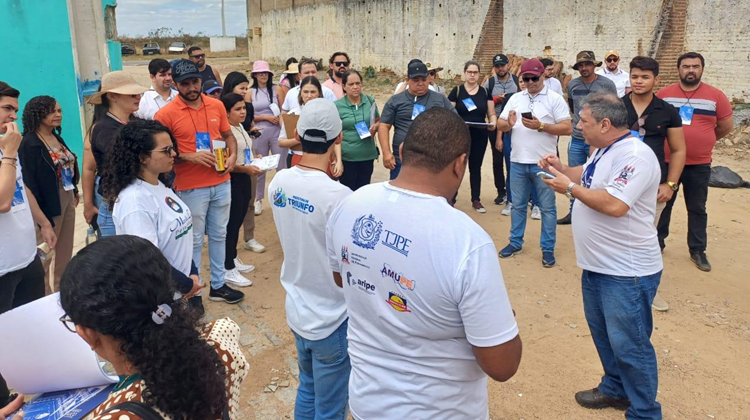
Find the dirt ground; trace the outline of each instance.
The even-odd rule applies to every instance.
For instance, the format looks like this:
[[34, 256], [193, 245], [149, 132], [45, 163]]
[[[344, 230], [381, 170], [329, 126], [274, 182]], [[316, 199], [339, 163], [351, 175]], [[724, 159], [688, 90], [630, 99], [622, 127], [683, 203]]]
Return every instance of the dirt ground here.
[[[658, 399], [662, 404], [665, 419], [750, 419], [750, 274], [750, 242], [746, 237], [750, 223], [750, 190], [710, 189], [708, 203], [709, 223], [707, 252], [714, 269], [709, 273], [700, 272], [689, 259], [686, 241], [686, 212], [681, 192], [673, 214], [672, 229], [664, 255], [665, 270], [659, 292], [671, 304], [668, 313], [654, 313], [653, 342], [657, 353], [660, 383]], [[579, 270], [576, 265], [570, 226], [558, 227], [557, 267], [543, 269], [538, 244], [540, 221], [530, 220], [527, 225], [525, 253], [501, 262], [506, 285], [516, 313], [524, 348], [522, 363], [516, 376], [506, 383], [489, 383], [491, 419], [621, 419], [623, 414], [616, 410], [589, 411], [578, 406], [573, 399], [574, 392], [596, 386], [603, 372], [583, 314]], [[205, 301], [209, 318], [230, 316], [244, 328], [241, 340], [252, 367], [241, 389], [246, 419], [267, 419], [292, 418], [297, 379], [295, 341], [285, 321], [284, 292], [278, 280], [283, 257], [267, 200], [263, 200], [264, 211], [257, 219], [256, 238], [268, 248], [262, 255], [240, 250], [240, 259], [257, 267], [249, 276], [255, 284], [243, 290], [247, 296], [243, 303], [233, 306]], [[470, 208], [468, 178], [460, 189], [457, 208], [467, 213], [492, 236], [498, 249], [506, 245], [511, 219], [500, 215], [501, 207], [491, 204], [495, 197], [491, 169], [491, 155], [487, 153], [483, 168], [483, 202], [489, 212], [481, 215]], [[728, 166], [750, 180], [750, 152], [746, 149], [720, 149], [715, 154], [715, 164]], [[395, 82], [375, 81], [365, 89], [375, 93], [381, 108]], [[148, 84], [146, 66], [127, 66], [127, 70], [137, 75], [142, 83]], [[387, 181], [387, 171], [377, 161], [373, 182]], [[224, 75], [230, 69], [250, 69], [250, 64], [217, 65]], [[568, 200], [557, 195], [558, 215], [567, 213]], [[85, 228], [80, 221], [76, 239], [80, 247], [85, 237]], [[569, 138], [563, 138], [559, 144], [563, 159]], [[270, 391], [268, 384], [284, 385], [288, 379], [290, 386]]]

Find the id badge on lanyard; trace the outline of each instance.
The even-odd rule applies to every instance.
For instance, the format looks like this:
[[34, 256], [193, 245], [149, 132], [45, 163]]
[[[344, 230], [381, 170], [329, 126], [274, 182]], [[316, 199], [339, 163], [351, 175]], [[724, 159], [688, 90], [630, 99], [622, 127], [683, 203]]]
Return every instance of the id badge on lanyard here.
[[473, 98], [467, 98], [462, 100], [466, 108], [469, 112], [473, 111], [477, 109], [477, 107], [472, 99]]
[[371, 136], [370, 134], [369, 127], [368, 127], [366, 122], [364, 121], [360, 121], [355, 124], [355, 128], [360, 138], [361, 139], [365, 139]]
[[679, 114], [681, 118], [682, 122], [682, 125], [691, 125], [694, 112], [694, 107], [690, 106], [692, 105], [684, 105], [679, 108]]
[[420, 114], [426, 110], [426, 106], [424, 105], [415, 103], [413, 107], [412, 117], [411, 119], [413, 120]]
[[211, 152], [211, 141], [210, 136], [208, 132], [196, 132], [196, 152], [206, 151]]
[[251, 161], [252, 161], [251, 150], [246, 148], [245, 150], [244, 148], [244, 164], [245, 166], [249, 165]]
[[63, 189], [66, 191], [70, 191], [74, 189], [73, 176], [74, 175], [73, 170], [70, 166], [66, 166], [61, 169], [61, 178]]
[[21, 178], [17, 178], [15, 188], [12, 200], [11, 208], [11, 212], [14, 213], [21, 210], [26, 208], [26, 204], [23, 193], [23, 187]]

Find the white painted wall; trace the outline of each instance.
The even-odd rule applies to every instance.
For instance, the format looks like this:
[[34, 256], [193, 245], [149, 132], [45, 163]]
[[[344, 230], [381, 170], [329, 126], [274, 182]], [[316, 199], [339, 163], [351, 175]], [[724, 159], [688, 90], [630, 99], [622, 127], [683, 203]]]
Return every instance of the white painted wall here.
[[236, 37], [210, 37], [210, 51], [215, 52], [236, 51]]

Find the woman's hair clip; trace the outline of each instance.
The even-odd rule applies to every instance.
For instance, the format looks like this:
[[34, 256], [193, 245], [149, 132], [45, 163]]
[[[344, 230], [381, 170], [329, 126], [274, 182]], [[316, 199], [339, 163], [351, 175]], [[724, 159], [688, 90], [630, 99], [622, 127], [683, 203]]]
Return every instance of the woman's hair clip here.
[[163, 324], [166, 319], [171, 316], [172, 312], [172, 308], [168, 304], [164, 303], [157, 307], [156, 311], [152, 312], [152, 319], [155, 323], [160, 325]]

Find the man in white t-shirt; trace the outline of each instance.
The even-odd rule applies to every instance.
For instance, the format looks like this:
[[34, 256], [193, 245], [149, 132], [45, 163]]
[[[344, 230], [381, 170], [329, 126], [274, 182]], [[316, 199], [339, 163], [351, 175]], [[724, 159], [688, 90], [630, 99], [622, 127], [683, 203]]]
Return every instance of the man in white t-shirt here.
[[[283, 113], [289, 113], [289, 111], [300, 108], [299, 99], [300, 86], [298, 85], [288, 91], [286, 95], [284, 103], [282, 105], [282, 109]], [[301, 61], [299, 65], [300, 81], [306, 77], [310, 76], [317, 77], [318, 72], [317, 67], [317, 62], [310, 59], [306, 59]], [[334, 102], [337, 100], [336, 94], [332, 90], [325, 86], [321, 86], [322, 88], [323, 97], [328, 100]]]
[[178, 94], [177, 89], [172, 89], [173, 85], [172, 72], [171, 65], [164, 59], [152, 59], [148, 66], [150, 77], [152, 82], [151, 89], [142, 95], [138, 111], [134, 112], [136, 116], [142, 119], [153, 120], [155, 113], [174, 99]]
[[[19, 106], [18, 99], [20, 92], [0, 80], [0, 314], [40, 298], [44, 297], [45, 289], [44, 279], [45, 273], [37, 251], [35, 226], [40, 225], [41, 235], [50, 248], [55, 248], [56, 238], [52, 226], [39, 207], [32, 193], [26, 187], [23, 181], [21, 163], [18, 159], [18, 151], [22, 138], [16, 123]], [[2, 376], [0, 376], [0, 410], [9, 402], [10, 392]]]
[[[526, 90], [511, 97], [497, 121], [497, 128], [504, 132], [511, 131], [513, 142], [511, 157], [510, 183], [513, 202], [519, 204], [512, 207], [511, 220], [510, 243], [499, 252], [500, 258], [508, 258], [522, 251], [527, 215], [527, 205], [533, 189], [537, 192], [542, 217], [542, 225], [540, 243], [542, 254], [542, 263], [544, 267], [553, 267], [556, 263], [554, 252], [556, 241], [556, 210], [554, 194], [537, 175], [539, 171], [537, 163], [545, 154], [556, 153], [558, 136], [569, 135], [572, 130], [571, 118], [564, 98], [544, 85], [544, 65], [537, 59], [530, 59], [522, 64], [520, 76], [526, 86]], [[502, 135], [497, 138], [497, 148], [502, 149]]]
[[292, 168], [277, 173], [267, 189], [272, 201], [272, 211], [284, 256], [281, 272], [281, 282], [286, 292], [286, 307], [287, 321], [294, 334], [297, 348], [300, 381], [295, 407], [295, 418], [310, 419], [347, 419], [347, 387], [350, 371], [350, 363], [347, 351], [347, 311], [343, 293], [336, 285], [328, 263], [326, 243], [326, 223], [337, 205], [352, 192], [349, 188], [331, 179], [326, 172], [334, 145], [342, 142], [342, 124], [336, 107], [330, 100], [314, 99], [302, 107], [295, 134], [303, 149], [302, 161]]
[[561, 96], [564, 96], [562, 87], [560, 82], [555, 76], [555, 68], [554, 61], [548, 58], [543, 58], [539, 61], [544, 65], [545, 73], [544, 84], [551, 90], [557, 93]]
[[327, 226], [327, 243], [330, 265], [343, 289], [349, 316], [349, 353], [352, 365], [349, 387], [350, 408], [353, 419], [488, 419], [487, 375], [498, 381], [506, 381], [515, 374], [521, 359], [521, 343], [492, 238], [468, 216], [449, 204], [461, 183], [466, 170], [470, 136], [463, 120], [450, 110], [432, 107], [416, 117], [408, 132], [409, 140], [400, 146], [403, 166], [396, 180], [364, 186], [344, 200], [331, 216]]
[[628, 72], [619, 68], [620, 56], [618, 50], [609, 50], [605, 56], [605, 66], [602, 67], [596, 70], [596, 73], [610, 80], [615, 84], [617, 92], [617, 96], [621, 98], [631, 91], [630, 77]]
[[578, 265], [582, 270], [582, 290], [585, 315], [605, 374], [596, 388], [576, 393], [576, 401], [584, 407], [598, 409], [613, 407], [625, 410], [627, 419], [662, 419], [661, 406], [656, 400], [658, 380], [657, 359], [650, 340], [653, 324], [651, 306], [659, 285], [663, 267], [654, 220], [661, 172], [659, 162], [651, 148], [629, 132], [627, 108], [615, 95], [610, 93], [592, 93], [583, 100], [578, 126], [590, 146], [597, 149], [583, 166], [572, 167], [564, 166], [553, 152], [540, 160], [539, 166], [554, 175], [554, 179], [544, 181], [555, 191], [576, 199], [573, 210], [572, 228]]

